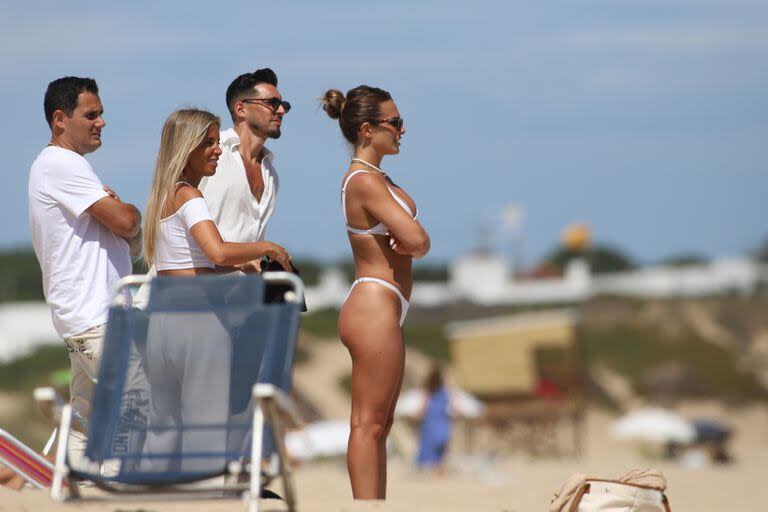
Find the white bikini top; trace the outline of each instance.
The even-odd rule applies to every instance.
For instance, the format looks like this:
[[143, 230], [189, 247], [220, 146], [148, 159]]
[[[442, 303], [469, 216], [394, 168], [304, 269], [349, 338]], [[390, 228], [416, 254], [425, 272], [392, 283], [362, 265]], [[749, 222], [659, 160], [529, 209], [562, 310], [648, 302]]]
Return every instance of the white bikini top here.
[[215, 269], [215, 265], [205, 255], [191, 233], [191, 227], [200, 222], [213, 219], [206, 202], [201, 196], [190, 200], [183, 204], [176, 212], [160, 221], [155, 239], [154, 262], [156, 270], [186, 269], [207, 267]]
[[[349, 174], [344, 183], [342, 189], [342, 209], [344, 214], [345, 222], [348, 231], [355, 234], [388, 235], [390, 234], [388, 227], [381, 222], [369, 229], [360, 229], [352, 227], [349, 225], [346, 212], [346, 189], [349, 181], [355, 174], [371, 171], [362, 170], [358, 170]], [[410, 215], [415, 219], [417, 219], [418, 211], [414, 214], [405, 201], [400, 198], [388, 185], [387, 188], [390, 193], [400, 206]]]

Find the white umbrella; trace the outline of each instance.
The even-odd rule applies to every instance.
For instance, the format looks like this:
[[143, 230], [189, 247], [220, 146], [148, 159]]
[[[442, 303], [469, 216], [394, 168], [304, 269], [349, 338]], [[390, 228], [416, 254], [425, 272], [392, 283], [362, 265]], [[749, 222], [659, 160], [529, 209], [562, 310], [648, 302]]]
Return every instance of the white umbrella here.
[[[449, 391], [451, 396], [450, 403], [450, 412], [452, 415], [470, 418], [475, 418], [483, 414], [485, 407], [482, 403], [469, 393], [463, 390], [454, 388]], [[402, 416], [414, 418], [421, 414], [425, 403], [425, 393], [423, 389], [418, 388], [414, 388], [401, 393], [395, 411], [395, 416]]]
[[472, 395], [464, 390], [458, 389], [452, 393], [451, 409], [454, 415], [470, 418], [476, 418], [484, 414], [486, 408], [484, 404]]
[[395, 413], [396, 416], [417, 417], [422, 411], [425, 399], [425, 392], [420, 388], [414, 388], [401, 393], [396, 406]]
[[348, 421], [338, 421], [332, 420], [307, 424], [302, 430], [288, 432], [285, 437], [286, 449], [291, 456], [300, 460], [308, 460], [318, 457], [324, 457], [341, 456], [346, 454], [350, 428]]
[[694, 426], [678, 414], [663, 409], [649, 408], [631, 412], [614, 422], [612, 426], [612, 434], [619, 439], [627, 439], [657, 443], [674, 442], [686, 444], [692, 442], [695, 438], [696, 434]]

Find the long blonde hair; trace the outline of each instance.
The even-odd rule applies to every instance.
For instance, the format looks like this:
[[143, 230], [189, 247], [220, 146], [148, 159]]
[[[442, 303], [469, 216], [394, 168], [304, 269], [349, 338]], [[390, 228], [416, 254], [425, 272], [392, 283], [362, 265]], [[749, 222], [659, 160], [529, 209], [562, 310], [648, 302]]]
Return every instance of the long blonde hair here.
[[165, 202], [174, 192], [176, 184], [182, 179], [182, 175], [191, 152], [203, 142], [210, 126], [214, 124], [221, 126], [220, 118], [209, 112], [195, 109], [182, 109], [172, 113], [164, 124], [154, 174], [152, 186], [148, 200], [144, 223], [143, 242], [144, 253], [143, 257], [148, 266], [152, 265], [157, 229], [162, 215]]

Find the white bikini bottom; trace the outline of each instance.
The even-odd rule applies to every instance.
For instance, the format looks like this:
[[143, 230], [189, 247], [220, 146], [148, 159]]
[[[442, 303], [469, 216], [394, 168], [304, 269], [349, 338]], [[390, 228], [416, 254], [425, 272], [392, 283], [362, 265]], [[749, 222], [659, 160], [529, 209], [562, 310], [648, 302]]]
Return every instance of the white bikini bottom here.
[[400, 326], [402, 327], [406, 317], [409, 307], [409, 303], [402, 294], [399, 289], [389, 282], [375, 277], [362, 277], [357, 279], [353, 282], [347, 297], [348, 298], [355, 286], [360, 283], [367, 282], [372, 282], [380, 284], [391, 290], [397, 295], [401, 303], [401, 309]]

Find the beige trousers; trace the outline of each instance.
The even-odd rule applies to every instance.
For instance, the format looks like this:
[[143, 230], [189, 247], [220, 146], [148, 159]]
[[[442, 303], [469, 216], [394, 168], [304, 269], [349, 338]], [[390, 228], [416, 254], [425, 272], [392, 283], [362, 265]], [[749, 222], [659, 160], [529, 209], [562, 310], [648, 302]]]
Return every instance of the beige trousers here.
[[86, 436], [91, 409], [91, 402], [98, 374], [101, 357], [103, 340], [106, 328], [106, 323], [92, 328], [76, 336], [63, 339], [69, 351], [72, 377], [70, 385], [70, 402], [73, 411], [72, 428], [68, 449], [70, 459], [74, 465], [83, 458], [87, 440]]

